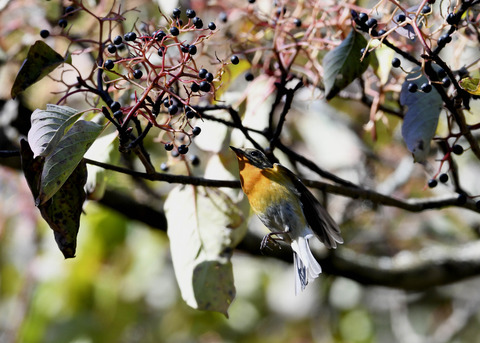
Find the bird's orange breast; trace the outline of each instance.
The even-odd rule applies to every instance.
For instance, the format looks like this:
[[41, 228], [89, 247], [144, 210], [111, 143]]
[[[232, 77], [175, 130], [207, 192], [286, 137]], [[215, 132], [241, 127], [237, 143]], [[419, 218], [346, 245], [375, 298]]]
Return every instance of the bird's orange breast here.
[[275, 204], [279, 204], [285, 202], [297, 203], [299, 198], [289, 189], [292, 184], [291, 180], [280, 172], [279, 171], [276, 165], [272, 168], [261, 169], [254, 166], [241, 160], [240, 161], [239, 165], [240, 173], [240, 179], [244, 193], [246, 194], [248, 198], [253, 211], [258, 214], [265, 212], [267, 207]]

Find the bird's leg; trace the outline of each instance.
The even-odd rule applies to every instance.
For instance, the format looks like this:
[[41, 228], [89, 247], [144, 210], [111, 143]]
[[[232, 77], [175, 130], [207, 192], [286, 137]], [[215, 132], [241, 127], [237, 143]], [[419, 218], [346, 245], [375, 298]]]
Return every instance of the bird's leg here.
[[[284, 239], [278, 236], [283, 235], [288, 234], [288, 232], [282, 231], [280, 232], [271, 232], [264, 236], [261, 242], [260, 248], [261, 250], [265, 249], [268, 245], [269, 242], [271, 242], [280, 247], [281, 247], [279, 243], [276, 241], [281, 240], [283, 240]], [[276, 238], [272, 237], [273, 236], [277, 236]]]

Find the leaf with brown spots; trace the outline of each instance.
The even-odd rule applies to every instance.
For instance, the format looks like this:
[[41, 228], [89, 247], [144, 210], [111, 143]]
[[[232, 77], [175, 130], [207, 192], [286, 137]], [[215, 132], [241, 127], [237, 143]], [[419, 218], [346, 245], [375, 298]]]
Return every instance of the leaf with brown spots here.
[[[82, 209], [86, 196], [84, 188], [87, 178], [87, 171], [85, 161], [80, 162], [60, 188], [50, 199], [43, 204], [38, 206], [42, 216], [54, 232], [55, 239], [59, 248], [62, 252], [65, 258], [70, 258], [75, 257], [76, 243]], [[21, 148], [22, 168], [35, 200], [38, 197], [40, 185], [40, 178], [44, 164], [44, 157], [33, 157], [33, 153], [28, 143], [23, 139], [21, 142]]]

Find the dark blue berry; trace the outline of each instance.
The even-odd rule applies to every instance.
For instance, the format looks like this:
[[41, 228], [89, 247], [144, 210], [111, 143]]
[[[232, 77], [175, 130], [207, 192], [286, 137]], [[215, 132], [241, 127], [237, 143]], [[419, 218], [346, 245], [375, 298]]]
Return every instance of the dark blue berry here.
[[181, 14], [181, 10], [179, 8], [175, 8], [172, 13], [174, 18], [179, 18]]
[[449, 13], [446, 18], [447, 23], [450, 25], [454, 25], [458, 23], [458, 18], [456, 14], [454, 13]]
[[191, 163], [192, 163], [193, 166], [198, 166], [200, 164], [200, 160], [198, 156], [196, 155], [191, 155], [189, 158]]
[[359, 22], [366, 23], [368, 19], [368, 15], [366, 13], [362, 12], [358, 15], [358, 19], [361, 21]]
[[392, 67], [396, 68], [400, 67], [401, 63], [401, 60], [398, 58], [393, 58], [392, 61]]
[[245, 80], [249, 82], [253, 80], [254, 79], [254, 75], [250, 72], [247, 72], [245, 75]]
[[115, 45], [119, 45], [121, 44], [123, 40], [122, 36], [118, 35], [114, 38], [113, 42]]
[[373, 18], [369, 18], [371, 19], [368, 19], [366, 23], [367, 27], [371, 28], [375, 28], [378, 24], [377, 25], [377, 20]]
[[198, 92], [200, 90], [200, 86], [196, 83], [194, 81], [191, 85], [191, 88], [192, 92]]
[[187, 110], [186, 113], [185, 112], [187, 118], [189, 119], [193, 119], [195, 117], [195, 113], [192, 111], [191, 110]]
[[107, 51], [112, 54], [114, 54], [117, 50], [116, 46], [113, 44], [109, 44], [107, 47]]
[[214, 30], [216, 29], [216, 24], [214, 22], [210, 22], [208, 25], [208, 28], [213, 31]]
[[447, 88], [451, 85], [451, 81], [449, 77], [445, 77], [440, 81], [442, 82], [442, 86], [446, 88]]
[[[169, 170], [168, 164], [164, 162], [162, 164], [161, 162], [160, 169], [165, 172]], [[173, 149], [173, 146], [172, 147]]]
[[427, 14], [431, 12], [431, 7], [427, 5], [425, 5], [422, 9], [421, 13], [423, 14]]
[[199, 87], [200, 85], [200, 90], [202, 90], [204, 92], [209, 92], [211, 88], [211, 87], [210, 83], [206, 81], [201, 81]]
[[132, 41], [132, 42], [136, 40], [137, 38], [137, 36], [135, 32], [129, 32], [124, 35], [125, 42], [126, 41]]
[[421, 89], [424, 93], [428, 93], [431, 92], [432, 88], [432, 85], [428, 83], [423, 83], [420, 88], [421, 88]]
[[178, 36], [180, 33], [179, 29], [178, 28], [174, 26], [174, 28], [173, 26], [170, 30], [170, 34], [174, 36]]
[[235, 65], [237, 65], [239, 62], [239, 58], [235, 55], [231, 57], [231, 63]]
[[438, 185], [438, 181], [435, 179], [430, 179], [428, 182], [428, 187], [430, 188], [434, 188]]
[[296, 27], [300, 27], [302, 26], [302, 22], [299, 18], [295, 18], [294, 21], [294, 23]]
[[166, 35], [166, 34], [163, 30], [159, 30], [157, 31], [153, 34], [153, 37], [158, 41], [162, 40]]
[[406, 19], [405, 13], [404, 15], [403, 13], [396, 16], [396, 21], [399, 23], [401, 23], [405, 21]]
[[49, 31], [44, 29], [45, 30], [41, 30], [40, 32], [40, 36], [45, 39], [45, 38], [49, 37], [50, 33]]
[[190, 55], [195, 55], [197, 52], [197, 47], [194, 45], [190, 45], [188, 51]]
[[143, 76], [143, 72], [139, 69], [135, 70], [135, 72], [134, 70], [133, 75], [135, 79], [139, 79]]
[[173, 104], [169, 106], [168, 109], [169, 114], [174, 115], [178, 112], [178, 106], [174, 104]]
[[198, 136], [201, 132], [201, 128], [197, 126], [192, 129], [192, 133], [194, 136]]
[[187, 17], [190, 18], [194, 18], [196, 16], [196, 12], [195, 11], [191, 9], [187, 9], [186, 12], [185, 11]]
[[61, 18], [58, 22], [58, 24], [61, 28], [65, 28], [68, 24], [67, 20], [62, 18], [62, 20]]
[[110, 104], [110, 107], [112, 111], [112, 112], [116, 112], [116, 111], [120, 110], [121, 106], [120, 102], [114, 101]]
[[452, 148], [452, 152], [457, 155], [461, 155], [464, 151], [464, 149], [461, 145], [457, 144], [455, 144]]
[[448, 174], [444, 173], [443, 173], [439, 175], [439, 181], [442, 183], [444, 183], [448, 182], [449, 178]]
[[214, 78], [214, 75], [212, 73], [208, 73], [205, 75], [205, 79], [209, 82], [212, 82]]
[[166, 143], [164, 147], [165, 149], [165, 150], [169, 151], [173, 150], [174, 146], [172, 143]]
[[181, 154], [185, 154], [187, 153], [189, 149], [186, 145], [183, 144], [179, 146], [178, 149], [178, 153]]
[[224, 12], [222, 12], [219, 14], [219, 18], [221, 22], [226, 23], [228, 19], [228, 15]]
[[165, 46], [164, 48], [163, 46], [159, 48], [157, 52], [160, 57], [162, 57], [165, 51]]
[[187, 53], [189, 50], [190, 45], [188, 44], [185, 44], [181, 45], [181, 51], [185, 53]]
[[114, 61], [110, 60], [106, 60], [104, 64], [104, 67], [109, 70], [113, 69], [115, 64], [114, 65]]
[[201, 18], [197, 17], [194, 17], [192, 21], [194, 25], [197, 29], [199, 29], [203, 28], [203, 22]]
[[418, 90], [418, 86], [414, 83], [410, 83], [409, 85], [408, 83], [408, 90], [410, 93], [414, 93]]
[[201, 68], [203, 69], [200, 69], [198, 74], [199, 78], [204, 79], [206, 76], [208, 72], [205, 68]]

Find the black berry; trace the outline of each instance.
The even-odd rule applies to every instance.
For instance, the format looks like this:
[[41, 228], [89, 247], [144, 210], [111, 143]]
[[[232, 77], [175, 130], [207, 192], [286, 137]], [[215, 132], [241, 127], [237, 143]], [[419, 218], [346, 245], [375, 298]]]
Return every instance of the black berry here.
[[186, 145], [183, 144], [179, 146], [178, 149], [178, 153], [182, 154], [186, 154], [187, 153], [189, 149]]
[[421, 89], [424, 93], [428, 93], [431, 92], [432, 88], [432, 85], [428, 83], [423, 83], [420, 88], [421, 88]]
[[111, 60], [106, 60], [104, 64], [104, 67], [109, 70], [113, 69], [114, 67], [114, 62]]
[[383, 29], [382, 29], [378, 31], [377, 36], [384, 36], [382, 35], [386, 34], [387, 31]]
[[197, 17], [194, 17], [192, 21], [194, 25], [197, 29], [199, 29], [203, 28], [203, 22], [201, 18]]
[[159, 56], [162, 57], [164, 53], [165, 49], [166, 48], [162, 46], [162, 47], [159, 48], [158, 51], [157, 50]]
[[137, 36], [135, 32], [129, 32], [124, 35], [124, 39], [127, 41], [132, 41], [132, 42], [136, 40]]
[[414, 93], [418, 90], [418, 86], [414, 83], [410, 83], [409, 85], [408, 83], [408, 91], [412, 93]]
[[174, 146], [172, 143], [166, 143], [164, 147], [165, 149], [165, 150], [169, 151], [173, 150]]
[[438, 181], [435, 179], [430, 179], [428, 182], [428, 187], [430, 188], [434, 188], [438, 185]]
[[188, 51], [190, 55], [195, 55], [197, 52], [197, 47], [195, 45], [191, 45], [191, 47], [190, 45]]
[[254, 78], [254, 76], [251, 72], [247, 72], [245, 75], [245, 80], [248, 81], [252, 81]]
[[174, 104], [173, 104], [169, 106], [168, 109], [169, 114], [174, 115], [178, 112], [178, 106]]
[[445, 77], [441, 80], [442, 82], [443, 87], [447, 88], [448, 87], [451, 85], [451, 80], [447, 77]]
[[206, 76], [208, 72], [205, 68], [203, 68], [199, 70], [198, 76], [202, 79], [204, 79]]
[[116, 112], [116, 111], [120, 110], [121, 106], [120, 102], [114, 101], [110, 104], [110, 107], [112, 111], [112, 112]]
[[187, 110], [186, 113], [185, 112], [187, 118], [189, 119], [193, 119], [195, 117], [195, 113], [192, 111], [191, 110]]
[[196, 16], [196, 12], [195, 11], [191, 9], [187, 9], [186, 12], [185, 11], [187, 17], [190, 18], [194, 18]]
[[368, 15], [366, 13], [362, 12], [358, 15], [358, 19], [361, 21], [359, 22], [366, 23], [368, 19]]
[[73, 6], [69, 6], [65, 8], [64, 13], [67, 14], [71, 14], [71, 11], [72, 13], [75, 9], [75, 7]]
[[367, 27], [371, 28], [375, 28], [378, 24], [377, 25], [377, 20], [373, 18], [369, 18], [371, 19], [368, 19], [366, 23]]
[[256, 0], [249, 0], [247, 1], [251, 4], [255, 3]]
[[121, 44], [123, 40], [122, 36], [118, 35], [114, 38], [113, 42], [115, 45], [119, 45]]
[[443, 78], [447, 75], [446, 71], [442, 68], [439, 68], [437, 71], [438, 76], [439, 78]]
[[461, 155], [464, 151], [464, 149], [461, 145], [457, 144], [455, 144], [452, 148], [452, 152], [457, 155]]
[[367, 49], [367, 52], [365, 48], [361, 48], [363, 49], [360, 49], [360, 53], [363, 57], [364, 53], [366, 58], [367, 57], [369, 53]]
[[170, 34], [174, 36], [178, 36], [180, 33], [178, 28], [176, 27], [172, 27], [170, 30]]
[[67, 20], [62, 18], [62, 20], [61, 18], [58, 22], [58, 24], [61, 28], [65, 28], [68, 24]]
[[212, 73], [208, 73], [205, 75], [205, 79], [209, 82], [212, 82], [214, 78], [214, 75]]
[[232, 64], [237, 65], [239, 62], [239, 58], [235, 55], [231, 57], [231, 60]]
[[188, 44], [185, 44], [181, 45], [181, 51], [185, 53], [187, 53], [189, 50], [190, 45]]
[[[167, 163], [163, 162], [162, 164], [161, 162], [160, 169], [165, 172], [168, 171], [169, 168]], [[172, 147], [173, 149], [173, 146]]]
[[120, 110], [116, 111], [113, 114], [116, 119], [119, 119], [123, 117], [123, 112]]
[[213, 31], [214, 30], [216, 29], [216, 24], [214, 22], [210, 22], [208, 25], [208, 28]]
[[294, 23], [296, 27], [300, 27], [302, 26], [302, 22], [299, 18], [295, 18], [294, 21]]
[[396, 16], [396, 21], [399, 23], [401, 23], [405, 21], [406, 19], [405, 13], [404, 15], [403, 13]]
[[159, 30], [157, 31], [153, 34], [153, 37], [158, 41], [162, 40], [166, 35], [166, 34], [163, 30]]
[[181, 10], [179, 8], [175, 8], [172, 13], [174, 18], [179, 18], [181, 14]]
[[446, 18], [447, 23], [450, 25], [454, 25], [458, 23], [458, 18], [456, 14], [454, 13], [449, 13]]
[[139, 69], [135, 70], [134, 69], [133, 75], [135, 79], [139, 79], [143, 76], [143, 72]]
[[393, 58], [392, 61], [392, 67], [396, 68], [400, 67], [401, 63], [400, 59], [398, 58]]
[[228, 19], [228, 16], [226, 12], [222, 12], [219, 14], [219, 18], [221, 22], [226, 23]]
[[437, 42], [438, 44], [439, 45], [444, 46], [452, 41], [452, 37], [450, 35], [446, 34], [445, 34], [441, 36], [440, 37]]
[[191, 163], [192, 163], [193, 166], [198, 166], [200, 164], [200, 160], [198, 156], [196, 155], [191, 155], [189, 158]]
[[201, 132], [201, 128], [197, 126], [192, 129], [192, 134], [196, 136], [198, 136]]
[[50, 33], [49, 31], [44, 29], [45, 30], [41, 30], [40, 32], [40, 36], [45, 39], [45, 38], [49, 37]]
[[114, 54], [117, 50], [116, 46], [113, 44], [109, 44], [107, 47], [107, 51], [112, 54]]
[[200, 86], [196, 83], [194, 82], [192, 83], [190, 89], [191, 87], [192, 92], [198, 92], [200, 90]]
[[449, 178], [448, 174], [444, 173], [443, 173], [439, 175], [439, 181], [442, 183], [444, 183], [448, 182]]
[[211, 87], [210, 83], [206, 81], [202, 81], [199, 86], [200, 90], [202, 90], [204, 92], [209, 92], [211, 88]]
[[163, 101], [163, 105], [166, 107], [168, 107], [173, 104], [173, 100], [172, 102], [169, 98], [165, 98]]
[[427, 5], [425, 5], [422, 9], [421, 13], [424, 14], [430, 13], [431, 11], [431, 7]]

